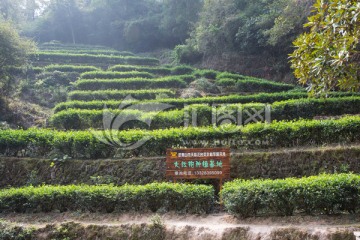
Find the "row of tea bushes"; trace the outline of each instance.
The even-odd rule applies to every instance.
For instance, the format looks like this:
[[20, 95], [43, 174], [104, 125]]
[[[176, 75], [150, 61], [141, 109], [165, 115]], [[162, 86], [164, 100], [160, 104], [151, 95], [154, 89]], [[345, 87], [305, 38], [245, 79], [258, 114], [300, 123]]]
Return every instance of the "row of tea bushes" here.
[[44, 67], [44, 71], [47, 72], [52, 72], [56, 71], [65, 72], [74, 72], [81, 73], [93, 71], [100, 71], [100, 69], [94, 66], [87, 66], [69, 65], [49, 65]]
[[171, 97], [175, 97], [175, 91], [168, 89], [151, 89], [149, 90], [110, 90], [88, 91], [76, 91], [70, 92], [68, 96], [70, 100], [92, 101], [93, 100], [109, 100], [124, 99], [131, 95], [133, 97], [140, 100], [150, 99], [154, 99], [158, 97], [164, 97], [162, 96]]
[[159, 60], [154, 58], [148, 58], [131, 56], [125, 57], [121, 56], [101, 55], [67, 53], [45, 52], [39, 52], [31, 56], [31, 60], [35, 62], [39, 61], [40, 62], [50, 62], [54, 64], [56, 63], [60, 63], [95, 64], [101, 63], [102, 64], [122, 64], [141, 65], [145, 65], [154, 66], [159, 64]]
[[121, 51], [102, 49], [75, 49], [55, 48], [42, 48], [44, 49], [40, 49], [40, 50], [48, 52], [66, 54], [66, 53], [77, 54], [82, 54], [101, 55], [120, 56], [126, 57], [127, 56], [136, 56], [133, 53], [125, 51]]
[[[150, 131], [138, 129], [123, 131], [112, 130], [102, 131], [58, 131], [42, 129], [14, 130], [0, 130], [0, 155], [6, 156], [43, 157], [48, 157], [54, 154], [61, 155], [67, 155], [73, 158], [88, 159], [110, 158], [114, 156], [154, 156], [164, 156], [167, 148], [176, 147], [213, 147], [230, 146], [235, 149], [263, 149], [302, 146], [314, 146], [330, 144], [340, 144], [358, 143], [360, 138], [360, 117], [353, 116], [351, 117], [344, 117], [337, 120], [303, 120], [288, 122], [274, 122], [270, 124], [256, 123], [242, 127], [230, 125], [224, 125], [218, 128], [212, 127], [197, 127], [162, 129]], [[109, 118], [104, 124], [109, 128], [119, 128]]]
[[101, 80], [97, 80], [87, 79], [79, 80], [74, 84], [76, 89], [83, 90], [108, 90], [112, 89], [117, 90], [144, 89], [169, 88], [183, 88], [187, 87], [187, 83], [179, 78], [173, 78], [165, 77], [167, 78], [149, 79], [143, 78], [121, 79], [111, 79], [109, 80], [105, 79]]
[[216, 82], [217, 84], [218, 85], [223, 87], [230, 88], [233, 90], [241, 92], [277, 92], [293, 90], [295, 87], [294, 85], [282, 83], [271, 81], [260, 79], [244, 78], [246, 79], [236, 80], [228, 78], [222, 78]]
[[[221, 107], [214, 107], [206, 105], [190, 105], [181, 110], [175, 110], [165, 111], [158, 113], [153, 111], [161, 110], [162, 104], [156, 105], [148, 105], [148, 109], [145, 105], [133, 105], [132, 110], [107, 110], [114, 118], [123, 119], [135, 119], [140, 121], [130, 121], [121, 127], [122, 130], [131, 128], [152, 129], [179, 127], [183, 127], [186, 116], [188, 116], [190, 124], [196, 123], [196, 126], [208, 126], [214, 124], [221, 124], [221, 121], [216, 121], [224, 116], [226, 121], [235, 117], [234, 124], [239, 123], [237, 118], [239, 113], [243, 117], [241, 125], [247, 124], [247, 113], [254, 114], [257, 112], [262, 112], [255, 118], [259, 121], [267, 119], [272, 121], [277, 120], [311, 119], [317, 116], [337, 116], [347, 114], [359, 114], [360, 97], [346, 97], [344, 98], [320, 99], [289, 100], [281, 102], [276, 102], [271, 105], [259, 104], [231, 104]], [[103, 117], [106, 112], [99, 110], [70, 109], [54, 114], [50, 120], [51, 126], [60, 129], [78, 129], [99, 128], [103, 128]], [[148, 118], [152, 120], [150, 126], [145, 123]], [[195, 116], [193, 120], [191, 116]]]
[[166, 67], [159, 67], [161, 66], [154, 67], [142, 66], [122, 65], [116, 65], [112, 67], [111, 66], [108, 70], [110, 71], [121, 72], [135, 71], [146, 72], [159, 75], [181, 75], [192, 74], [196, 70], [192, 67], [190, 66], [186, 66]]
[[[198, 104], [225, 104], [240, 103], [245, 104], [253, 102], [260, 103], [272, 103], [277, 101], [281, 101], [293, 99], [303, 99], [308, 97], [308, 94], [303, 92], [282, 92], [280, 93], [264, 93], [249, 95], [235, 95], [212, 97], [193, 98], [185, 99], [181, 98], [167, 99], [163, 99], [147, 101], [135, 102], [136, 104], [147, 105], [147, 104], [162, 103], [174, 106], [168, 109], [182, 109], [185, 105]], [[83, 109], [102, 110], [106, 104], [106, 106], [111, 109], [118, 109], [120, 104], [124, 102], [119, 100], [120, 101], [74, 101], [64, 102], [57, 105], [54, 109], [55, 113], [67, 109]], [[333, 93], [329, 93], [329, 97], [335, 98], [339, 98], [351, 96], [360, 96], [360, 93], [346, 93], [335, 92]]]
[[94, 71], [92, 72], [86, 72], [81, 74], [80, 77], [83, 79], [116, 79], [135, 78], [148, 78], [148, 79], [156, 77], [154, 75], [146, 72], [130, 71], [132, 72], [119, 72], [99, 71]]
[[29, 187], [5, 189], [0, 192], [0, 212], [32, 213], [58, 211], [62, 212], [69, 211], [98, 212], [108, 213], [117, 212], [139, 211], [143, 212], [172, 211], [187, 213], [208, 213], [213, 208], [214, 202], [214, 190], [212, 186], [198, 185], [193, 185], [162, 183], [154, 183], [146, 185], [125, 185], [121, 186], [105, 185], [94, 186], [84, 185], [54, 186]]
[[360, 208], [360, 176], [353, 174], [336, 174], [332, 175], [324, 174], [319, 176], [306, 177], [298, 179], [296, 178], [291, 178], [279, 180], [236, 180], [225, 184], [221, 193], [222, 199], [227, 210], [232, 213], [244, 217], [255, 216], [259, 214], [264, 215], [285, 215], [289, 216], [299, 212], [309, 214], [330, 214], [341, 213], [345, 211], [353, 213]]

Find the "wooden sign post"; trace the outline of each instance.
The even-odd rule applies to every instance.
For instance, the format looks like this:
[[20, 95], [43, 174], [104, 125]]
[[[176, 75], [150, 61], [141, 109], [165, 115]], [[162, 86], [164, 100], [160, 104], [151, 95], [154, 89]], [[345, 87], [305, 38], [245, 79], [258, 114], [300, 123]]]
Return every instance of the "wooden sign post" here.
[[197, 148], [195, 149], [167, 149], [166, 168], [166, 178], [172, 178], [175, 183], [177, 179], [220, 179], [220, 191], [222, 188], [223, 180], [230, 178], [230, 148]]

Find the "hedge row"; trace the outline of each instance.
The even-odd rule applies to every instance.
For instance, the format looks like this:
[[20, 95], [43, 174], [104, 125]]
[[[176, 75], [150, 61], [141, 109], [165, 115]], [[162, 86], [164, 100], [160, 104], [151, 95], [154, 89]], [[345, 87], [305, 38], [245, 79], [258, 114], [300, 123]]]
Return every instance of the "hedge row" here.
[[113, 50], [111, 48], [99, 45], [95, 45], [77, 44], [65, 44], [58, 42], [46, 42], [48, 43], [43, 43], [39, 45], [39, 48], [42, 49], [55, 49], [74, 50]]
[[110, 90], [88, 91], [76, 91], [70, 92], [68, 96], [70, 100], [92, 101], [93, 100], [115, 100], [124, 99], [130, 95], [135, 98], [141, 100], [150, 99], [154, 99], [160, 96], [166, 95], [166, 97], [175, 97], [175, 92], [171, 90], [167, 89], [151, 89], [149, 90]]
[[104, 55], [123, 56], [135, 56], [133, 53], [124, 51], [122, 52], [114, 50], [100, 49], [74, 49], [56, 48], [41, 48], [42, 51], [50, 52], [55, 53], [60, 53], [83, 54], [100, 55]]
[[126, 57], [120, 56], [98, 55], [86, 54], [75, 54], [61, 53], [43, 52], [39, 52], [39, 53], [32, 55], [32, 60], [35, 61], [45, 62], [58, 63], [91, 63], [95, 64], [99, 63], [106, 64], [120, 64], [143, 65], [158, 65], [160, 60], [153, 58], [136, 57], [130, 56]]
[[[174, 106], [173, 108], [169, 108], [168, 110], [175, 109], [180, 109], [184, 108], [184, 105], [199, 104], [222, 104], [241, 103], [245, 104], [253, 102], [262, 103], [272, 103], [278, 101], [282, 101], [292, 99], [300, 99], [307, 98], [308, 94], [304, 92], [286, 92], [282, 93], [265, 93], [250, 95], [235, 95], [215, 97], [208, 97], [196, 98], [184, 99], [182, 98], [170, 99], [152, 100], [148, 101], [136, 102], [136, 104], [140, 104], [144, 105], [149, 104], [153, 104], [157, 102], [168, 104]], [[123, 101], [92, 101], [90, 102], [74, 101], [59, 103], [54, 109], [55, 113], [61, 111], [68, 109], [81, 109], [102, 110], [106, 104], [109, 109], [117, 109], [122, 102]], [[352, 96], [360, 96], [360, 93], [330, 93], [328, 97], [337, 98]]]
[[214, 190], [212, 186], [198, 185], [193, 185], [162, 183], [154, 183], [146, 185], [130, 185], [116, 186], [108, 185], [92, 186], [86, 185], [50, 186], [15, 188], [8, 189], [0, 191], [0, 212], [32, 213], [58, 211], [62, 212], [69, 211], [100, 212], [104, 212], [108, 213], [115, 212], [138, 211], [150, 211], [155, 212], [160, 211], [174, 211], [190, 213], [209, 213], [214, 204]]
[[115, 89], [119, 90], [140, 89], [145, 89], [168, 88], [184, 88], [188, 85], [186, 82], [178, 78], [161, 78], [152, 80], [141, 78], [135, 78], [133, 79], [128, 79], [106, 80], [90, 80], [86, 79], [82, 80], [78, 80], [75, 84], [76, 88], [80, 90], [94, 90]]
[[[124, 131], [58, 131], [41, 129], [17, 130], [0, 130], [0, 155], [9, 156], [35, 156], [48, 157], [56, 155], [67, 155], [73, 158], [88, 159], [110, 158], [116, 156], [123, 156], [127, 154], [141, 156], [163, 156], [166, 152], [166, 148], [175, 147], [211, 147], [230, 146], [235, 149], [242, 149], [246, 148], [257, 149], [261, 148], [266, 149], [279, 147], [312, 146], [336, 143], [346, 144], [359, 142], [360, 136], [360, 117], [346, 117], [336, 120], [302, 120], [290, 122], [274, 122], [270, 124], [257, 123], [239, 127], [227, 125], [220, 128], [209, 127], [187, 128], [177, 128], [149, 131], [140, 129]], [[133, 151], [123, 146], [138, 142], [143, 143]], [[112, 122], [106, 123], [112, 128]]]
[[290, 216], [297, 212], [304, 212], [307, 214], [329, 214], [340, 213], [346, 211], [353, 213], [360, 207], [360, 176], [353, 174], [340, 174], [330, 175], [324, 174], [322, 175], [297, 179], [291, 178], [280, 180], [236, 180], [225, 184], [221, 194], [225, 207], [230, 212], [245, 217], [254, 216], [260, 213], [266, 215], [273, 214]]
[[94, 66], [85, 66], [67, 65], [49, 65], [44, 67], [45, 72], [51, 72], [55, 71], [66, 72], [74, 72], [81, 73], [93, 71], [99, 71], [100, 69]]
[[142, 72], [146, 72], [159, 75], [170, 75], [171, 73], [171, 68], [161, 67], [151, 67], [141, 66], [123, 65], [116, 65], [114, 66], [109, 68], [108, 71], [122, 72], [137, 71]]
[[160, 75], [183, 75], [196, 73], [200, 76], [201, 75], [206, 75], [207, 72], [200, 72], [196, 71], [193, 67], [189, 66], [185, 66], [167, 67], [151, 67], [141, 66], [121, 65], [118, 65], [111, 67], [107, 70], [112, 71], [120, 71], [118, 72], [134, 71], [147, 72]]
[[118, 72], [98, 71], [94, 71], [92, 72], [88, 72], [82, 73], [80, 77], [83, 79], [113, 79], [132, 78], [153, 78], [156, 77], [152, 74], [145, 72], [132, 71], [130, 72]]
[[238, 74], [236, 74], [228, 72], [222, 72], [217, 75], [217, 80], [223, 79], [227, 79], [240, 80], [246, 79], [246, 77], [242, 75]]
[[239, 80], [237, 80], [229, 78], [220, 78], [222, 79], [216, 81], [217, 86], [227, 87], [240, 92], [275, 92], [288, 91], [293, 89], [296, 87], [293, 85], [265, 80], [260, 79], [246, 78]]
[[[271, 121], [278, 120], [310, 119], [316, 116], [334, 116], [346, 114], [360, 114], [360, 97], [347, 97], [339, 99], [335, 98], [331, 99], [314, 99], [292, 100], [277, 102], [267, 106], [263, 104], [233, 104], [216, 108], [206, 105], [190, 105], [181, 110], [172, 110], [158, 113], [158, 114], [132, 110], [110, 110], [114, 116], [124, 119], [138, 119], [141, 121], [133, 121], [123, 125], [121, 129], [135, 128], [146, 129], [156, 129], [163, 128], [180, 127], [184, 126], [184, 121], [186, 113], [191, 117], [193, 113], [196, 113], [196, 118], [190, 120], [190, 124], [195, 120], [197, 126], [208, 126], [213, 124], [213, 116], [217, 117], [216, 121], [225, 114], [233, 113], [227, 119], [233, 117], [237, 120], [239, 113], [243, 118], [241, 124], [246, 124], [249, 117], [246, 113], [254, 114], [254, 110], [259, 111], [264, 111], [259, 115], [265, 119], [265, 108], [269, 107], [270, 110]], [[50, 121], [53, 126], [59, 129], [77, 129], [102, 128], [104, 111], [100, 110], [88, 110], [70, 109], [68, 110], [59, 112], [53, 115]], [[147, 110], [145, 105], [140, 105], [138, 110], [142, 110], [149, 111], [154, 111], [154, 106], [150, 106]], [[143, 123], [147, 119], [153, 119], [150, 126]], [[215, 110], [217, 115], [213, 115]], [[221, 122], [221, 121], [215, 123], [217, 124]]]

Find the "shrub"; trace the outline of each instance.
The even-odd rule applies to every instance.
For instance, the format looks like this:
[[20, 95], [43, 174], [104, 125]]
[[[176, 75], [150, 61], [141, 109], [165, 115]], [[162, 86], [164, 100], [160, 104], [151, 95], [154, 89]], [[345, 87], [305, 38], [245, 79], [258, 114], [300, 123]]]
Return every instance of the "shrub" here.
[[174, 91], [167, 89], [153, 89], [149, 90], [110, 90], [88, 91], [74, 91], [69, 93], [69, 99], [72, 100], [90, 101], [95, 100], [114, 100], [123, 99], [129, 95], [131, 95], [136, 98], [140, 100], [147, 99], [155, 99], [157, 94], [166, 94], [170, 97], [174, 97], [175, 95]]
[[324, 174], [323, 175], [303, 178], [298, 179], [292, 178], [281, 180], [236, 180], [225, 184], [221, 194], [225, 207], [230, 212], [245, 217], [254, 216], [261, 212], [266, 215], [273, 214], [290, 216], [299, 211], [309, 214], [322, 213], [327, 214], [347, 211], [352, 213], [360, 207], [360, 186], [360, 176], [352, 174], [336, 174], [332, 175]]
[[174, 53], [176, 61], [180, 63], [188, 64], [192, 64], [197, 63], [201, 61], [203, 57], [203, 54], [192, 46], [184, 45], [177, 45], [174, 50]]
[[130, 78], [153, 78], [156, 77], [152, 74], [145, 72], [139, 72], [135, 71], [129, 72], [110, 72], [98, 71], [95, 71], [91, 72], [86, 72], [81, 74], [80, 77], [83, 79], [111, 79]]
[[77, 81], [75, 84], [76, 88], [82, 90], [89, 90], [112, 89], [123, 90], [136, 89], [145, 89], [168, 88], [184, 88], [188, 85], [184, 81], [178, 78], [161, 78], [153, 80], [146, 79], [140, 78], [136, 78], [134, 79], [129, 79], [97, 80], [88, 80], [86, 79]]
[[199, 185], [160, 183], [154, 183], [146, 185], [131, 185], [115, 186], [109, 185], [91, 186], [87, 185], [53, 186], [29, 187], [7, 189], [0, 192], [0, 212], [16, 212], [21, 213], [30, 212], [34, 213], [39, 212], [49, 212], [57, 210], [61, 212], [70, 211], [102, 212], [106, 213], [117, 212], [140, 211], [174, 211], [186, 213], [208, 213], [212, 209], [214, 202], [214, 191], [213, 187], [203, 185]]

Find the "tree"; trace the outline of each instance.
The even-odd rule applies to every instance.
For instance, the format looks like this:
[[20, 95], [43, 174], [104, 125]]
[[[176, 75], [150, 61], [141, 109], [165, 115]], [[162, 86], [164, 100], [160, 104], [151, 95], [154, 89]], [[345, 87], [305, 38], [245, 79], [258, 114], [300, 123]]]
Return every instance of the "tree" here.
[[4, 95], [11, 85], [11, 77], [9, 73], [9, 67], [19, 67], [23, 65], [27, 62], [27, 58], [28, 54], [34, 51], [35, 47], [34, 43], [29, 40], [20, 37], [18, 33], [9, 22], [0, 21], [0, 92]]
[[359, 48], [360, 26], [360, 6], [357, 0], [318, 0], [314, 6], [315, 10], [315, 14], [309, 18], [309, 22], [305, 25], [310, 28], [310, 32], [303, 34], [296, 39], [294, 43], [296, 50], [290, 55], [292, 67], [295, 75], [299, 80], [300, 83], [309, 85], [309, 90], [314, 94], [321, 94], [336, 89], [351, 91], [359, 90], [360, 86], [360, 55]]

